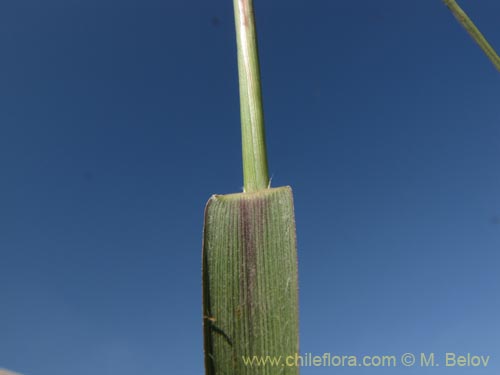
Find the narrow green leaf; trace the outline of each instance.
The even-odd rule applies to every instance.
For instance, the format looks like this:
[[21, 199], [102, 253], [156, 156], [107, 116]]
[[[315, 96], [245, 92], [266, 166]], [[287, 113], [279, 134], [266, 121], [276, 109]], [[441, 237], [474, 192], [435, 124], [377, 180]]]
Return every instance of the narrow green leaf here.
[[[207, 375], [257, 375], [278, 374], [297, 375], [299, 371], [298, 367], [286, 366], [286, 357], [298, 353], [298, 295], [296, 238], [292, 190], [288, 187], [261, 190], [256, 192], [225, 195], [215, 195], [206, 203], [203, 251], [203, 296], [205, 363]], [[243, 356], [251, 358], [255, 356], [281, 356], [280, 366], [246, 365]]]

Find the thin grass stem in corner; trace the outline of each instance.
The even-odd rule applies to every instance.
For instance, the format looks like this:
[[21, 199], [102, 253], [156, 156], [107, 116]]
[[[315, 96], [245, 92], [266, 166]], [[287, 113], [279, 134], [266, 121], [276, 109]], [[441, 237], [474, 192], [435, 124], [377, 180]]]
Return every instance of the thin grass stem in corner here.
[[500, 58], [495, 51], [472, 21], [458, 4], [455, 0], [444, 0], [444, 2], [459, 22], [462, 25], [491, 61], [498, 71], [500, 71]]

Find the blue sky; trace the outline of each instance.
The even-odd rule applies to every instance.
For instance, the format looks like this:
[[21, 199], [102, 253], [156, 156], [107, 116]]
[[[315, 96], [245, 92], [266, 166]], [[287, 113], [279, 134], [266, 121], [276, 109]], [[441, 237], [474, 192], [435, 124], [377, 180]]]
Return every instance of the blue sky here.
[[[0, 366], [29, 375], [148, 374], [203, 374], [201, 311], [201, 235], [204, 204], [211, 195], [238, 192], [242, 187], [237, 70], [231, 1], [88, 0], [2, 1], [0, 13]], [[299, 261], [301, 352], [365, 355], [435, 352], [475, 353], [492, 356], [488, 369], [359, 369], [303, 368], [301, 374], [427, 374], [454, 373], [498, 374], [500, 357], [500, 173], [497, 166], [500, 159], [500, 81], [498, 73], [440, 1], [256, 1], [269, 162], [274, 186], [292, 185], [295, 197]], [[460, 2], [495, 47], [500, 48], [498, 0]]]

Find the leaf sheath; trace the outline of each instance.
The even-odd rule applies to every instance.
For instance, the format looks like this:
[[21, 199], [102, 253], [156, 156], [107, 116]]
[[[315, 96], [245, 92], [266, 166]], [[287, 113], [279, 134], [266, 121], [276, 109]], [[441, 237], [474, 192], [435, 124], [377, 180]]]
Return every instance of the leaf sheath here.
[[298, 354], [298, 303], [297, 258], [292, 192], [288, 186], [255, 192], [212, 197], [207, 204], [205, 215], [203, 254], [203, 297], [204, 317], [205, 361], [207, 375], [219, 375], [226, 374], [237, 375], [298, 374], [298, 368], [290, 366], [249, 366], [244, 363], [243, 356], [282, 356], [282, 364], [286, 356]]

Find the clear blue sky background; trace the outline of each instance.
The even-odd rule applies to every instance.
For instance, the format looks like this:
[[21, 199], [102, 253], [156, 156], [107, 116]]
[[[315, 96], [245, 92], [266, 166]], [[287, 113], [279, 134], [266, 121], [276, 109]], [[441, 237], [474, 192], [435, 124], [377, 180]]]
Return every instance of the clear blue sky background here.
[[[201, 239], [204, 204], [211, 195], [242, 191], [239, 108], [232, 1], [107, 0], [3, 0], [0, 11], [0, 366], [30, 375], [203, 374], [201, 310]], [[488, 369], [354, 369], [304, 368], [301, 374], [499, 374], [500, 362], [500, 76], [440, 1], [340, 1], [256, 0], [270, 167], [274, 186], [291, 185], [294, 190], [299, 251], [301, 352], [365, 355], [455, 351], [492, 356]], [[495, 47], [500, 48], [500, 1], [464, 1], [460, 2]]]

